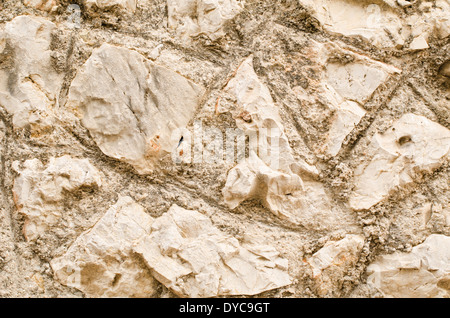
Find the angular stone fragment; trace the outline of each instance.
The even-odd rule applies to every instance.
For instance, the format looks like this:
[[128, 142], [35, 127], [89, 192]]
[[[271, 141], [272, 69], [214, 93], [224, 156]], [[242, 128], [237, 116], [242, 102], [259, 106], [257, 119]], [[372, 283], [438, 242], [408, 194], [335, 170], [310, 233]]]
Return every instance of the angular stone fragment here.
[[328, 0], [321, 0], [317, 1], [309, 0], [299, 0], [300, 3], [310, 10], [313, 16], [319, 20], [325, 30], [347, 36], [353, 36], [358, 35], [367, 39], [375, 45], [382, 47], [388, 47], [398, 45], [403, 45], [404, 41], [398, 34], [402, 26], [402, 21], [393, 8], [379, 3], [375, 4], [371, 2], [365, 1], [337, 0], [332, 1]]
[[315, 94], [313, 95], [308, 91], [297, 89], [297, 97], [302, 101], [302, 108], [309, 109], [308, 111], [315, 112], [314, 108], [322, 102], [326, 102], [326, 108], [332, 115], [328, 118], [323, 118], [329, 122], [327, 133], [323, 135], [319, 146], [315, 149], [318, 154], [324, 154], [328, 156], [334, 156], [338, 154], [346, 137], [355, 127], [367, 112], [356, 102], [342, 98], [331, 85], [322, 83], [315, 88]]
[[141, 255], [151, 270], [155, 278], [180, 297], [196, 298], [238, 295], [253, 295], [290, 284], [291, 280], [287, 272], [287, 261], [281, 258], [276, 250], [269, 246], [257, 246], [240, 244], [236, 239], [225, 234], [213, 226], [209, 218], [195, 211], [187, 210], [174, 205], [166, 213], [154, 221], [151, 227], [151, 234], [143, 237], [134, 247], [134, 251]]
[[407, 36], [414, 38], [410, 44], [410, 49], [425, 49], [429, 47], [427, 43], [432, 36], [440, 39], [444, 39], [450, 35], [450, 0], [437, 0], [435, 3], [423, 2], [419, 5], [416, 13], [408, 16], [405, 20], [404, 27], [407, 31], [402, 33]]
[[[302, 111], [312, 124], [319, 127], [321, 131], [326, 130], [318, 144], [321, 146], [312, 147], [319, 155], [334, 156], [338, 154], [346, 137], [360, 121], [366, 113], [363, 106], [371, 97], [377, 88], [392, 75], [401, 71], [397, 68], [371, 59], [363, 55], [357, 54], [332, 42], [320, 43], [312, 41], [305, 51], [306, 57], [314, 62], [314, 68], [322, 71], [316, 73], [317, 80], [310, 80], [307, 88], [295, 87], [294, 92], [301, 103]], [[339, 61], [335, 56], [340, 56], [343, 61]]]
[[336, 156], [339, 152], [345, 139], [352, 131], [355, 127], [361, 120], [366, 113], [358, 104], [351, 101], [340, 103], [336, 111], [335, 117], [329, 131], [324, 145], [325, 153], [331, 156]]
[[303, 182], [298, 175], [293, 175], [274, 170], [269, 167], [252, 151], [249, 158], [241, 162], [229, 172], [226, 184], [223, 190], [224, 198], [228, 206], [232, 209], [236, 207], [245, 200], [253, 198], [261, 198], [265, 204], [275, 215], [288, 217], [287, 212], [294, 211], [300, 207], [301, 203], [296, 204], [299, 199], [295, 194], [304, 190]]
[[56, 0], [23, 0], [24, 5], [35, 8], [36, 9], [44, 11], [51, 11], [57, 4]]
[[167, 0], [168, 14], [168, 27], [176, 31], [181, 38], [185, 39], [204, 34], [213, 41], [225, 35], [223, 28], [224, 23], [238, 14], [242, 9], [242, 2], [235, 0]]
[[246, 200], [255, 199], [260, 199], [264, 206], [268, 208], [273, 214], [280, 218], [295, 224], [299, 224], [308, 229], [316, 231], [331, 230], [348, 223], [340, 209], [332, 203], [320, 182], [308, 180], [303, 182], [299, 175], [286, 173], [272, 169], [253, 153], [251, 153], [249, 158], [241, 162], [229, 172], [225, 186], [222, 190], [225, 202], [229, 208], [233, 209]]
[[411, 114], [405, 114], [388, 130], [382, 134], [377, 134], [373, 137], [368, 154], [372, 154], [369, 160], [359, 166], [355, 172], [355, 189], [350, 198], [350, 205], [354, 210], [368, 209], [379, 202], [387, 198], [392, 190], [414, 182], [417, 173], [432, 172], [442, 164], [444, 160], [447, 160], [450, 149], [450, 131], [444, 127], [422, 116]]
[[234, 76], [225, 88], [224, 92], [232, 96], [236, 101], [236, 107], [233, 109], [223, 109], [219, 106], [218, 112], [226, 112], [231, 111], [238, 128], [251, 137], [250, 144], [250, 151], [254, 151], [267, 165], [285, 172], [289, 172], [295, 168], [290, 165], [296, 165], [293, 158], [292, 151], [285, 133], [281, 117], [268, 89], [259, 79], [253, 68], [253, 57], [251, 56], [242, 62]]
[[156, 282], [147, 268], [138, 257], [134, 256], [132, 250], [132, 245], [134, 241], [150, 233], [151, 225], [153, 221], [152, 217], [145, 213], [144, 208], [135, 202], [129, 197], [119, 197], [117, 203], [109, 209], [103, 217], [90, 229], [81, 234], [70, 247], [65, 254], [50, 261], [56, 279], [63, 284], [80, 290], [90, 297], [150, 297], [154, 295]]
[[0, 34], [0, 55], [5, 63], [4, 67], [0, 68], [0, 103], [13, 117], [13, 123], [16, 128], [30, 127], [35, 135], [51, 129], [54, 121], [53, 111], [58, 105], [58, 97], [64, 75], [58, 73], [53, 69], [51, 61], [51, 34], [55, 26], [52, 22], [39, 17], [19, 16], [6, 24], [3, 34]]
[[23, 165], [24, 169], [19, 169], [19, 162], [14, 162], [13, 167], [19, 175], [14, 181], [13, 192], [15, 203], [19, 211], [27, 217], [23, 229], [24, 234], [27, 240], [32, 241], [36, 239], [57, 222], [61, 215], [62, 209], [63, 191], [73, 191], [82, 187], [88, 187], [101, 186], [102, 182], [102, 177], [100, 172], [90, 163], [88, 159], [74, 159], [69, 156], [64, 156], [57, 158], [51, 158], [46, 167], [37, 159], [26, 160]]
[[334, 291], [341, 289], [343, 279], [349, 270], [357, 263], [359, 256], [364, 244], [364, 237], [357, 235], [346, 235], [344, 238], [338, 241], [328, 241], [323, 248], [322, 248], [306, 261], [312, 269], [312, 276], [315, 282], [318, 296], [332, 295]]
[[174, 134], [178, 128], [184, 128], [192, 118], [195, 112], [204, 91], [201, 87], [175, 72], [154, 64], [135, 51], [105, 44], [95, 50], [92, 55], [78, 72], [71, 85], [67, 104], [67, 108], [79, 114], [82, 123], [90, 132], [99, 147], [106, 155], [126, 162], [134, 166], [137, 171], [142, 174], [151, 172], [159, 157], [172, 152], [174, 147], [178, 145], [180, 136]]
[[389, 78], [390, 75], [394, 73], [399, 73], [399, 70], [393, 67], [364, 57], [360, 55], [359, 60], [345, 64], [335, 63], [328, 63], [326, 67], [326, 82], [332, 86], [340, 96], [350, 101], [354, 101], [362, 105], [367, 101], [378, 87]]
[[426, 37], [422, 35], [415, 38], [410, 44], [410, 50], [423, 50], [429, 48], [429, 46], [425, 38]]
[[[427, 43], [429, 36], [434, 35], [442, 39], [450, 35], [450, 19], [448, 13], [450, 9], [450, 2], [446, 0], [440, 0], [431, 6], [424, 5], [418, 6], [417, 13], [403, 17], [400, 12], [400, 7], [387, 1], [364, 1], [342, 0], [299, 0], [300, 4], [306, 7], [314, 17], [318, 19], [325, 30], [347, 36], [361, 36], [380, 48], [401, 47], [411, 38], [414, 43], [412, 49], [424, 49], [428, 47]], [[410, 5], [412, 3], [404, 1]], [[418, 41], [423, 42], [419, 45]]]
[[218, 112], [231, 112], [236, 121], [237, 126], [246, 134], [250, 136], [249, 149], [249, 158], [242, 161], [229, 171], [226, 184], [222, 191], [225, 203], [232, 209], [236, 207], [245, 200], [256, 198], [261, 200], [266, 207], [274, 214], [295, 224], [301, 224], [309, 229], [320, 230], [334, 228], [339, 224], [347, 224], [339, 208], [333, 205], [320, 182], [302, 180], [302, 176], [316, 177], [318, 173], [317, 168], [300, 161], [295, 160], [278, 111], [267, 87], [260, 81], [253, 68], [252, 57], [248, 57], [240, 66], [223, 91], [236, 103], [225, 110], [220, 104]]
[[138, 0], [84, 0], [84, 4], [87, 10], [91, 10], [95, 9], [106, 10], [112, 9], [114, 8], [130, 12], [131, 13], [135, 11], [136, 9], [137, 4]]
[[413, 247], [412, 251], [408, 253], [402, 253], [398, 252], [380, 257], [367, 268], [368, 277], [367, 283], [376, 288], [386, 297], [405, 298], [446, 298], [450, 297], [450, 237], [438, 234], [431, 234], [423, 243]]

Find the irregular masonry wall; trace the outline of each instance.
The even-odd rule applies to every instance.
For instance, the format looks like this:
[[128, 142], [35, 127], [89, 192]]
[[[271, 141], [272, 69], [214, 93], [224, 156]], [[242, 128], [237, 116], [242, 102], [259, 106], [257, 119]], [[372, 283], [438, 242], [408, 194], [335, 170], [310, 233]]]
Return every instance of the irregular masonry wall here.
[[450, 297], [450, 259], [450, 163], [450, 1], [354, 0], [19, 0], [5, 0], [0, 5], [0, 297], [216, 297], [241, 296], [274, 297]]

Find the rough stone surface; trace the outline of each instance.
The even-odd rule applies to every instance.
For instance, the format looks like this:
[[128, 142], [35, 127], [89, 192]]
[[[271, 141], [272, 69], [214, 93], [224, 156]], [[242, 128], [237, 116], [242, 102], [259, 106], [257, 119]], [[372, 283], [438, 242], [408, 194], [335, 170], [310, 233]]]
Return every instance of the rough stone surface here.
[[[317, 176], [318, 172], [316, 168], [302, 161], [296, 162], [284, 129], [281, 118], [268, 89], [258, 78], [253, 69], [251, 56], [241, 64], [234, 77], [228, 84], [225, 90], [237, 103], [230, 109], [238, 127], [246, 134], [250, 136], [249, 147], [249, 158], [242, 161], [229, 172], [223, 192], [225, 202], [232, 210], [245, 200], [254, 198], [261, 199], [265, 206], [276, 215], [293, 223], [302, 225], [308, 228], [322, 229], [342, 222], [341, 211], [333, 207], [321, 183], [310, 179], [305, 185], [301, 177], [303, 175]], [[219, 104], [218, 112], [222, 111]]]
[[13, 163], [14, 170], [20, 174], [14, 181], [13, 192], [15, 205], [19, 211], [25, 215], [27, 219], [23, 228], [24, 235], [27, 240], [35, 240], [51, 226], [55, 224], [62, 213], [61, 202], [63, 199], [65, 191], [70, 192], [83, 187], [99, 187], [102, 183], [102, 177], [100, 172], [86, 159], [74, 159], [66, 155], [58, 158], [51, 158], [48, 164], [45, 167], [39, 159], [33, 159], [25, 161], [22, 169], [17, 161]]
[[237, 297], [300, 298], [448, 297], [448, 241], [450, 234], [450, 80], [450, 0], [72, 0], [0, 0], [0, 297], [50, 298], [63, 297]]
[[5, 55], [9, 56], [4, 68], [0, 69], [0, 101], [5, 109], [13, 116], [13, 125], [18, 128], [31, 127], [34, 133], [38, 134], [52, 128], [54, 121], [53, 111], [58, 105], [59, 92], [62, 82], [62, 76], [52, 68], [51, 55], [51, 35], [56, 26], [48, 20], [38, 17], [20, 16], [6, 24], [3, 32], [0, 36], [0, 43], [4, 43], [0, 47]]
[[156, 286], [153, 277], [146, 266], [137, 258], [133, 256], [132, 249], [133, 242], [144, 236], [149, 234], [153, 218], [146, 214], [144, 208], [135, 202], [129, 197], [119, 197], [118, 202], [108, 210], [105, 214], [92, 228], [81, 234], [64, 255], [51, 261], [51, 265], [56, 277], [62, 284], [79, 289], [91, 297], [150, 297], [154, 295]]
[[72, 83], [69, 94], [67, 106], [80, 114], [82, 123], [90, 132], [100, 148], [107, 155], [124, 161], [133, 165], [139, 173], [147, 173], [152, 171], [155, 160], [164, 153], [171, 153], [174, 146], [178, 145], [180, 136], [174, 134], [177, 129], [185, 127], [193, 117], [202, 95], [202, 89], [187, 79], [165, 68], [153, 64], [138, 53], [127, 49], [105, 44], [94, 52], [79, 72]]
[[322, 296], [329, 295], [333, 295], [334, 291], [340, 289], [339, 284], [342, 284], [344, 277], [351, 268], [357, 264], [358, 260], [364, 244], [364, 237], [357, 235], [353, 235], [349, 234], [339, 241], [328, 241], [323, 248], [322, 248], [306, 261], [311, 268], [312, 272], [312, 277], [315, 282], [318, 294]]
[[412, 114], [406, 114], [399, 119], [388, 131], [374, 136], [371, 146], [374, 150], [372, 160], [366, 165], [358, 167], [355, 172], [356, 186], [353, 194], [350, 199], [350, 204], [353, 209], [367, 209], [386, 198], [393, 189], [411, 184], [418, 173], [425, 172], [432, 172], [443, 164], [443, 161], [448, 159], [450, 148], [450, 131], [444, 127], [423, 117]]
[[168, 27], [176, 31], [177, 35], [186, 40], [190, 40], [191, 37], [197, 37], [203, 35], [213, 40], [223, 37], [225, 34], [223, 27], [226, 22], [230, 20], [241, 11], [243, 1], [237, 0], [167, 0], [168, 20]]
[[367, 270], [368, 276], [368, 283], [374, 286], [386, 297], [419, 298], [430, 298], [443, 297], [448, 298], [450, 294], [450, 237], [444, 235], [434, 234], [426, 239], [423, 243], [416, 246], [408, 253], [395, 253], [381, 256], [378, 260], [368, 266]]
[[[302, 108], [309, 109], [311, 121], [319, 123], [328, 122], [327, 133], [322, 138], [322, 145], [315, 151], [320, 155], [324, 155], [328, 157], [336, 156], [339, 152], [345, 139], [366, 114], [364, 106], [378, 87], [384, 83], [393, 74], [400, 73], [401, 70], [389, 65], [371, 59], [364, 55], [356, 54], [350, 50], [331, 42], [323, 44], [312, 41], [307, 48], [307, 58], [315, 62], [314, 67], [320, 69], [320, 73], [316, 75], [319, 79], [310, 81], [307, 87], [300, 86], [294, 87], [295, 95], [301, 102]], [[319, 108], [326, 107], [327, 113]], [[339, 60], [336, 56], [342, 56], [343, 60]]]
[[355, 1], [339, 0], [335, 1], [327, 0], [316, 1], [312, 0], [299, 0], [300, 4], [304, 5], [322, 25], [327, 31], [334, 32], [348, 36], [362, 36], [375, 45], [382, 47], [404, 46], [411, 36], [413, 40], [409, 43], [409, 48], [413, 50], [428, 48], [427, 39], [433, 33], [442, 38], [449, 36], [450, 26], [450, 20], [448, 15], [450, 4], [447, 0], [435, 1], [435, 5], [431, 2], [422, 2], [417, 13], [405, 17], [399, 9], [405, 5], [411, 6], [415, 5], [407, 1], [398, 1], [395, 5], [389, 1]]
[[289, 262], [279, 256], [279, 251], [269, 246], [242, 246], [236, 238], [226, 235], [213, 226], [210, 220], [202, 214], [173, 205], [165, 214], [153, 222], [150, 235], [145, 236], [135, 244], [134, 251], [142, 256], [145, 262], [152, 271], [155, 278], [179, 296], [199, 298], [231, 295], [252, 295], [259, 294], [265, 291], [289, 285], [292, 281], [287, 272]]
[[23, 0], [24, 5], [35, 8], [36, 9], [44, 11], [50, 11], [57, 6], [57, 1], [55, 0]]
[[88, 10], [96, 10], [94, 9], [106, 10], [116, 8], [130, 12], [134, 12], [136, 9], [137, 4], [138, 0], [84, 0], [83, 4], [85, 5]]

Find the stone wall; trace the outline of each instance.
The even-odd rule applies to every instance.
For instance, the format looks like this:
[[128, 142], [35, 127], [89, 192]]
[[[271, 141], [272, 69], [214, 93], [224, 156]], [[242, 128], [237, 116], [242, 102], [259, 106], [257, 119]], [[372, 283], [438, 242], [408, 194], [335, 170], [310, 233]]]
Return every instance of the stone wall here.
[[450, 1], [361, 0], [2, 0], [0, 8], [0, 297], [194, 297], [247, 296], [280, 298], [321, 297], [450, 297]]

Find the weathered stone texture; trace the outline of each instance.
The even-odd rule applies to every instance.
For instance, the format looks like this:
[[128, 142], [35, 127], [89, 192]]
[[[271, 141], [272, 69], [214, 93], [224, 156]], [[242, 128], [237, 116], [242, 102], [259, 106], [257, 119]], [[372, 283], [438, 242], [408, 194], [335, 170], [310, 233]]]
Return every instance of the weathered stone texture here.
[[242, 6], [241, 1], [237, 0], [167, 0], [168, 18], [168, 27], [176, 32], [178, 36], [186, 40], [203, 35], [208, 37], [213, 41], [225, 35], [223, 28], [224, 23], [230, 20], [242, 10]]
[[177, 146], [181, 136], [173, 133], [178, 129], [185, 127], [193, 116], [199, 104], [203, 91], [201, 87], [172, 71], [154, 64], [138, 53], [127, 49], [104, 44], [96, 50], [77, 74], [70, 88], [67, 107], [80, 115], [82, 124], [88, 129], [102, 151], [107, 155], [124, 161], [133, 165], [139, 173], [150, 173], [159, 156], [173, 152], [173, 146]]
[[322, 248], [306, 261], [311, 268], [312, 272], [312, 277], [315, 282], [315, 288], [317, 288], [317, 293], [322, 296], [328, 295], [332, 296], [335, 290], [338, 290], [341, 286], [343, 279], [350, 269], [357, 264], [360, 254], [364, 244], [364, 239], [362, 236], [349, 234], [339, 241], [328, 241], [323, 248]]
[[426, 298], [443, 297], [448, 298], [450, 295], [450, 238], [444, 235], [434, 234], [426, 239], [423, 243], [416, 246], [408, 253], [395, 253], [381, 256], [378, 260], [368, 266], [367, 271], [369, 275], [368, 279], [368, 283], [381, 291], [384, 296], [389, 297], [414, 298]]
[[390, 129], [382, 134], [376, 134], [373, 138], [371, 146], [374, 150], [372, 159], [366, 164], [357, 168], [356, 173], [356, 187], [350, 201], [351, 207], [355, 209], [367, 209], [386, 198], [393, 189], [407, 185], [413, 182], [416, 174], [423, 172], [430, 173], [439, 167], [449, 155], [450, 147], [450, 131], [444, 127], [423, 117], [412, 114], [406, 114], [399, 119]]
[[4, 30], [0, 35], [0, 47], [7, 58], [5, 68], [0, 69], [0, 103], [13, 117], [13, 125], [18, 128], [30, 127], [35, 134], [41, 133], [50, 130], [54, 122], [54, 110], [58, 105], [59, 92], [62, 83], [63, 75], [58, 73], [52, 68], [51, 57], [51, 33], [57, 26], [46, 19], [38, 17], [20, 16], [6, 24]]
[[152, 224], [152, 230], [150, 235], [144, 237], [135, 244], [134, 250], [141, 255], [157, 279], [180, 297], [212, 297], [230, 295], [255, 295], [271, 289], [282, 287], [291, 284], [291, 279], [287, 273], [288, 267], [288, 262], [279, 256], [279, 252], [270, 246], [242, 246], [235, 238], [224, 234], [214, 227], [209, 219], [196, 211], [186, 210], [174, 205], [161, 217]]
[[52, 260], [51, 265], [56, 277], [62, 284], [79, 289], [92, 297], [150, 297], [154, 295], [156, 286], [152, 275], [139, 259], [133, 256], [132, 247], [134, 241], [149, 234], [153, 218], [146, 214], [143, 207], [134, 202], [130, 197], [119, 197], [118, 202], [108, 210], [102, 218], [92, 228], [81, 234], [63, 256]]
[[0, 0], [0, 297], [152, 297], [156, 298], [231, 297], [367, 297], [449, 297], [450, 177], [450, 0], [443, 0], [79, 0]]
[[51, 158], [47, 166], [45, 166], [37, 159], [31, 159], [24, 162], [22, 170], [18, 161], [13, 163], [14, 170], [20, 174], [14, 181], [13, 192], [14, 201], [18, 210], [25, 215], [27, 219], [23, 228], [24, 235], [27, 240], [35, 240], [49, 228], [56, 223], [62, 212], [61, 201], [63, 200], [65, 191], [69, 192], [84, 187], [100, 187], [102, 184], [102, 174], [86, 159], [74, 159], [66, 155], [58, 158]]

